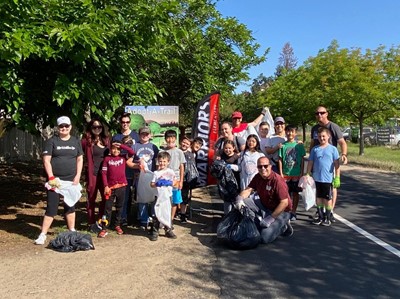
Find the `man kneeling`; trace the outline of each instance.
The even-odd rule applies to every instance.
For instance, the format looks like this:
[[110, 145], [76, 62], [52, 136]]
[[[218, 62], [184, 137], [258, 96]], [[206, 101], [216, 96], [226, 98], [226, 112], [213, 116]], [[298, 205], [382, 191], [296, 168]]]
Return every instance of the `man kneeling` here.
[[[279, 235], [286, 236], [291, 236], [293, 233], [293, 229], [290, 223], [290, 212], [292, 208], [292, 202], [289, 195], [287, 185], [284, 179], [272, 170], [270, 162], [267, 157], [260, 157], [257, 162], [258, 173], [253, 178], [248, 186], [237, 196], [235, 206], [238, 209], [245, 205], [254, 213], [254, 220], [260, 231], [262, 243], [269, 243], [274, 241]], [[257, 192], [256, 196], [249, 197], [253, 191]]]

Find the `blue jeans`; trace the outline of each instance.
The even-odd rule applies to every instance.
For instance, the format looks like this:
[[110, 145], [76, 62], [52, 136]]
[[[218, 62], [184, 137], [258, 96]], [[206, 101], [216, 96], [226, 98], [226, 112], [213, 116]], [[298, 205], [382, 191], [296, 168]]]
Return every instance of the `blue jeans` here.
[[245, 205], [253, 212], [255, 217], [254, 219], [256, 224], [260, 231], [262, 243], [271, 243], [285, 231], [287, 227], [287, 224], [291, 216], [289, 212], [282, 212], [268, 228], [260, 227], [258, 217], [265, 218], [273, 213], [264, 207], [261, 202], [258, 196], [257, 196], [253, 198], [248, 198], [244, 200]]
[[[149, 217], [149, 208], [152, 207], [153, 209], [153, 206], [151, 206], [151, 203], [138, 203], [138, 218], [141, 226], [147, 226], [148, 221]], [[151, 214], [154, 214], [154, 212], [151, 212]]]

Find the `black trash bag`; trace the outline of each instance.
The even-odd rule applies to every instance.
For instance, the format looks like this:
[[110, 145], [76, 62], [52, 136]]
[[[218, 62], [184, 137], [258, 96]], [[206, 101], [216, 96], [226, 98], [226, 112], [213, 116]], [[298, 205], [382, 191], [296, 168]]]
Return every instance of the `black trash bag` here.
[[227, 240], [229, 239], [230, 231], [233, 226], [239, 221], [242, 219], [242, 214], [236, 209], [232, 209], [229, 213], [225, 215], [217, 227], [217, 238]]
[[259, 232], [257, 227], [253, 219], [250, 215], [249, 209], [247, 207], [243, 207], [241, 211], [242, 216], [240, 220], [234, 223], [234, 224], [229, 231], [228, 245], [233, 249], [237, 249], [242, 250], [255, 248], [259, 245], [261, 238], [260, 232]]
[[92, 239], [90, 234], [84, 234], [74, 231], [75, 232], [70, 231], [66, 232], [61, 232], [55, 239], [51, 240], [50, 244], [53, 249], [60, 252], [71, 252], [83, 250], [83, 251], [92, 249], [96, 249], [93, 244]]
[[239, 186], [233, 171], [225, 166], [228, 165], [222, 160], [216, 160], [212, 163], [210, 171], [211, 175], [215, 177], [218, 181], [218, 188], [221, 198], [225, 201], [229, 202], [233, 202], [239, 193]]
[[191, 159], [186, 161], [184, 177], [184, 185], [192, 189], [196, 187], [199, 176], [199, 174], [198, 170], [196, 166], [196, 163], [194, 159]]

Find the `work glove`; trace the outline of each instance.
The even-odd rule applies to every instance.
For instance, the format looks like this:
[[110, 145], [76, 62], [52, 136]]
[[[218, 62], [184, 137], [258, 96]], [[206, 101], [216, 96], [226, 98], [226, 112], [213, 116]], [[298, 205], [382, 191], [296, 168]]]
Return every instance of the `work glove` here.
[[264, 107], [261, 113], [265, 116], [269, 109], [268, 107]]
[[260, 221], [260, 226], [264, 228], [268, 228], [275, 220], [275, 218], [270, 215], [266, 216], [268, 217], [263, 218], [259, 217], [261, 218]]
[[59, 179], [54, 177], [55, 176], [51, 177], [50, 176], [48, 183], [52, 188], [59, 188], [61, 185]]
[[242, 208], [243, 207], [245, 206], [244, 202], [244, 198], [242, 196], [238, 195], [236, 198], [236, 200], [234, 204], [234, 207], [238, 210], [240, 211]]
[[239, 169], [238, 165], [232, 164], [227, 164], [227, 169], [229, 169], [233, 171], [238, 171]]
[[332, 183], [333, 187], [337, 189], [338, 188], [340, 187], [340, 176], [336, 176], [333, 180]]

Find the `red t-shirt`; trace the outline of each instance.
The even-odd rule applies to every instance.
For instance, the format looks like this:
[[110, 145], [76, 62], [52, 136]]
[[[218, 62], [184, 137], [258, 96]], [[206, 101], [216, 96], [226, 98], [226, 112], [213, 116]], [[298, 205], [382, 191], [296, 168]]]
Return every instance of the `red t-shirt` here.
[[241, 123], [239, 127], [236, 127], [232, 129], [233, 134], [235, 134], [240, 133], [246, 130], [248, 125], [247, 123]]
[[251, 181], [249, 187], [256, 190], [264, 207], [273, 212], [280, 203], [283, 200], [287, 198], [289, 202], [287, 208], [286, 206], [285, 212], [290, 212], [292, 208], [292, 202], [288, 192], [288, 188], [286, 183], [283, 178], [276, 173], [272, 171], [270, 175], [267, 179], [263, 179], [258, 172]]

